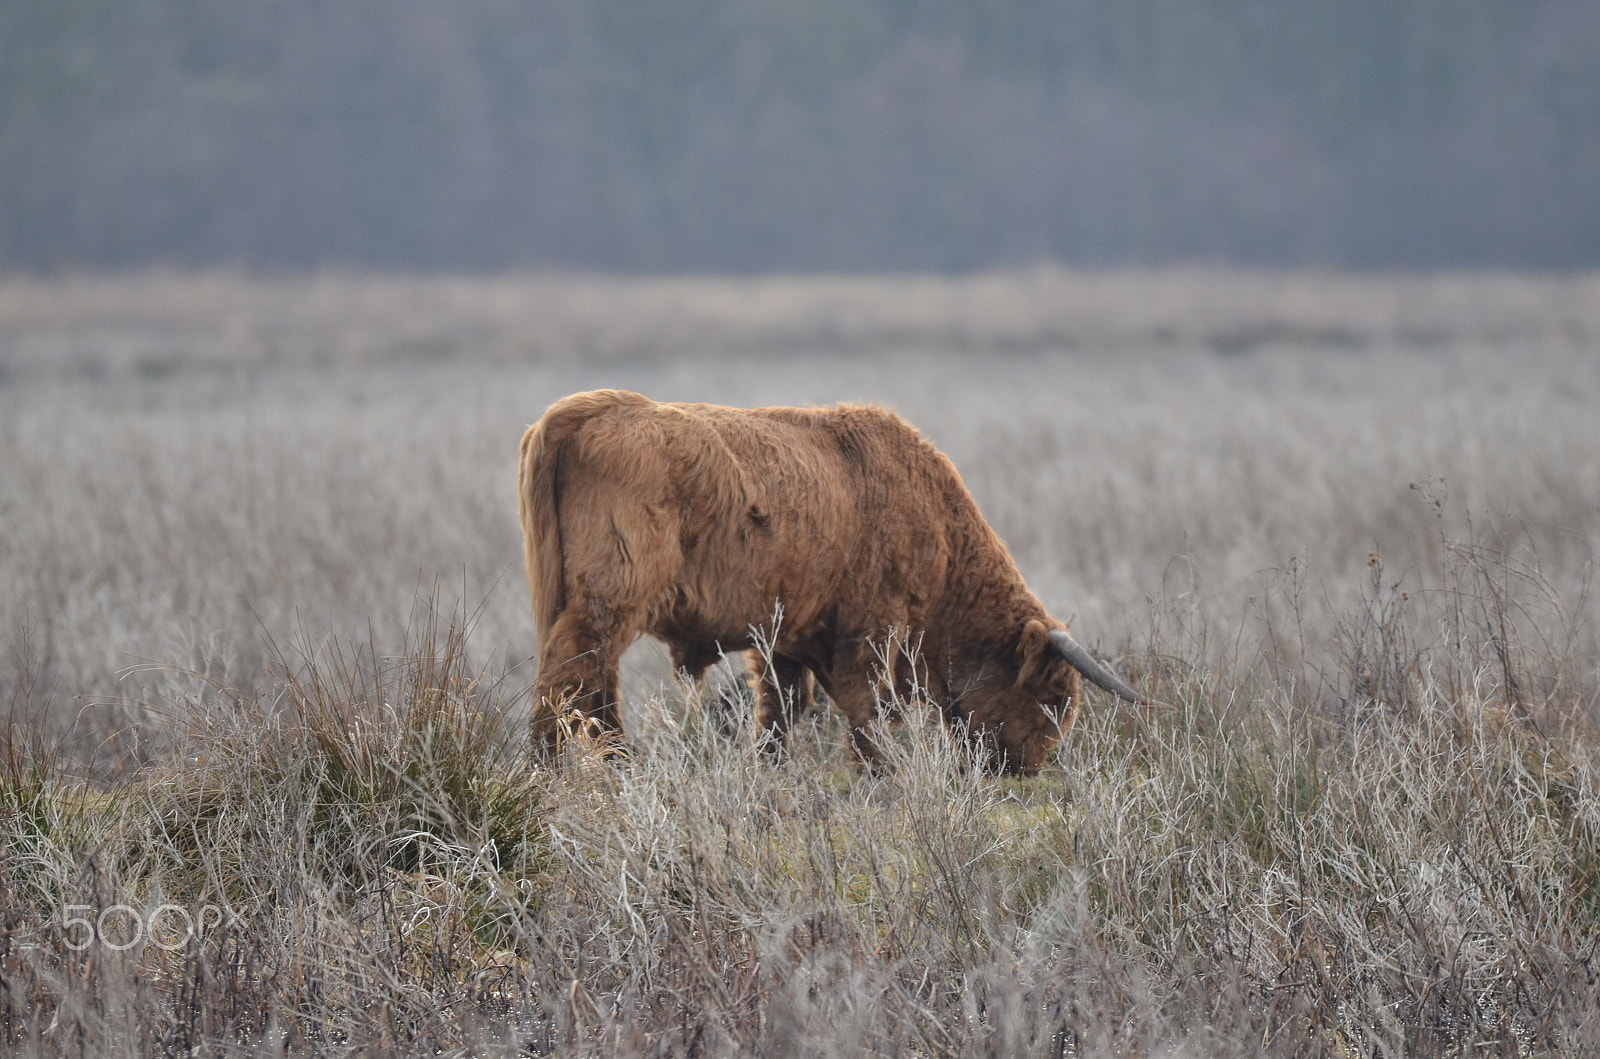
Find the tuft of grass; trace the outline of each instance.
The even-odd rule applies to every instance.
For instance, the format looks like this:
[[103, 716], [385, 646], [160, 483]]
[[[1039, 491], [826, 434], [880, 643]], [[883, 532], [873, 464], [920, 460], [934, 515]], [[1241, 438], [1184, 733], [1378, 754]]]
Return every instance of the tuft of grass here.
[[545, 838], [541, 828], [544, 776], [528, 764], [522, 731], [498, 697], [499, 687], [470, 668], [464, 619], [440, 628], [437, 608], [429, 606], [396, 655], [383, 656], [372, 640], [351, 650], [334, 640], [305, 650], [296, 665], [274, 650], [282, 680], [270, 699], [225, 693], [209, 703], [196, 702], [183, 718], [191, 728], [184, 766], [158, 772], [149, 785], [157, 819], [186, 864], [196, 865], [201, 852], [228, 838], [238, 844], [242, 869], [250, 848], [276, 828], [292, 827], [304, 838], [295, 851], [296, 860], [326, 878], [360, 886], [391, 871], [424, 872], [469, 854], [494, 871], [537, 863]]
[[[430, 605], [396, 654], [383, 655], [372, 641], [353, 650], [331, 642], [303, 651], [293, 665], [278, 651], [281, 678], [266, 696], [216, 686], [213, 696], [175, 706], [187, 735], [172, 757], [103, 795], [59, 783], [60, 756], [20, 757], [9, 734], [5, 750], [4, 855], [6, 929], [0, 959], [7, 972], [0, 1026], [6, 1045], [45, 1054], [83, 1050], [111, 1055], [177, 1050], [202, 1055], [248, 1041], [323, 1055], [386, 1041], [460, 1046], [527, 999], [517, 991], [529, 952], [525, 921], [539, 906], [549, 859], [548, 778], [527, 760], [523, 726], [497, 686], [478, 677], [469, 665], [465, 616], [444, 623]], [[62, 826], [70, 809], [77, 830]]]

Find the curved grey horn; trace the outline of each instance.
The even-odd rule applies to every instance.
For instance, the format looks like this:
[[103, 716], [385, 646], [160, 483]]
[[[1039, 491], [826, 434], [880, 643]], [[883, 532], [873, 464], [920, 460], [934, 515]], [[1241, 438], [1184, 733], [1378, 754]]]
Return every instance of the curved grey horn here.
[[1107, 668], [1098, 663], [1079, 643], [1063, 630], [1053, 630], [1048, 635], [1048, 643], [1053, 650], [1093, 683], [1125, 700], [1139, 704], [1160, 705], [1128, 686]]

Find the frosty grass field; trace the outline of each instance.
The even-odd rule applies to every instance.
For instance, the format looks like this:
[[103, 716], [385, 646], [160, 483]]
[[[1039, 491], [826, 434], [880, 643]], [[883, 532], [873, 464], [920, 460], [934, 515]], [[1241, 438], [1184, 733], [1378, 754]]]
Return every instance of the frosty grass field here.
[[[221, 274], [0, 280], [0, 1042], [23, 1055], [270, 1054], [1342, 1055], [1593, 1054], [1600, 1040], [1600, 610], [1592, 581], [1600, 534], [1600, 278], [1271, 276], [1194, 271], [1089, 275], [1043, 269], [962, 279], [253, 278]], [[630, 756], [608, 764], [577, 746], [555, 770], [527, 761], [524, 728], [534, 642], [514, 507], [520, 432], [557, 396], [599, 386], [741, 406], [869, 401], [897, 409], [950, 455], [1042, 601], [1169, 712], [1117, 703], [1097, 692], [1052, 764], [1034, 781], [987, 778], [910, 702], [885, 775], [859, 774], [835, 718], [818, 712], [796, 726], [791, 760], [758, 761], [734, 658], [698, 699], [676, 684], [658, 645], [642, 641], [625, 659]]]

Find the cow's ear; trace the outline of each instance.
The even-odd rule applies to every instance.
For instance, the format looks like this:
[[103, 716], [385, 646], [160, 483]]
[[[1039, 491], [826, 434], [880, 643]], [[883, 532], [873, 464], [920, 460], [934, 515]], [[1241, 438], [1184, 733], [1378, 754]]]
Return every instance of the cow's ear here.
[[1042, 622], [1034, 618], [1026, 623], [1016, 649], [1019, 661], [1017, 683], [1022, 684], [1038, 672], [1049, 654], [1047, 649], [1049, 628]]
[[1041, 651], [1046, 647], [1048, 638], [1048, 628], [1043, 622], [1033, 618], [1026, 623], [1018, 647], [1018, 654], [1024, 658], [1031, 658], [1036, 652]]

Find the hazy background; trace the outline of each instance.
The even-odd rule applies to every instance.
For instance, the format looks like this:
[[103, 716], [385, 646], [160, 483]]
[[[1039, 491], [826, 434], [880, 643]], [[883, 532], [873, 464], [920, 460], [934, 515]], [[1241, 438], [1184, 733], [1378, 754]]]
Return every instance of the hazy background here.
[[1204, 262], [1264, 267], [1569, 269], [1600, 265], [1600, 5], [1590, 0], [1086, 0], [807, 0], [8, 0], [0, 6], [0, 267], [38, 271], [149, 265], [483, 271], [525, 267], [617, 271], [970, 270], [1054, 261], [1079, 266]]

